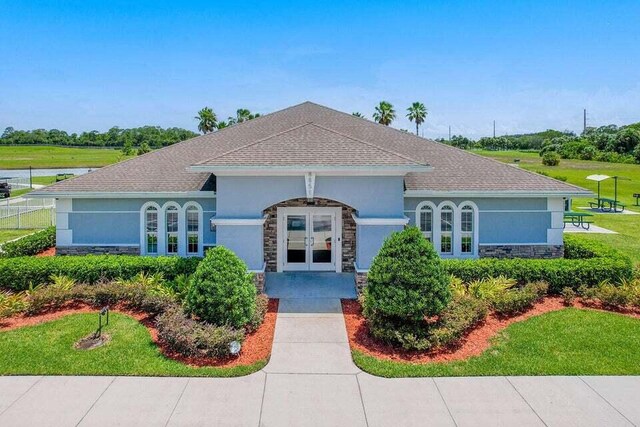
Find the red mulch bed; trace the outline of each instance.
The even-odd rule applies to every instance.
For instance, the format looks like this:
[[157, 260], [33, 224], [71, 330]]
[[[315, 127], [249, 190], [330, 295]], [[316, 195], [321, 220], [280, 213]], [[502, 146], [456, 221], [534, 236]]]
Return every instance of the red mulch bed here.
[[[148, 330], [153, 340], [158, 346], [163, 354], [167, 357], [192, 366], [200, 367], [205, 366], [228, 367], [250, 365], [266, 359], [270, 356], [273, 340], [278, 307], [278, 299], [269, 299], [268, 308], [263, 324], [254, 332], [247, 334], [239, 356], [222, 359], [216, 359], [204, 357], [185, 357], [171, 351], [159, 338], [153, 317], [144, 312], [138, 312], [126, 309], [120, 306], [113, 307], [112, 311], [128, 315], [143, 324]], [[21, 315], [10, 318], [0, 320], [0, 331], [5, 331], [52, 321], [72, 314], [87, 313], [96, 313], [99, 309], [88, 304], [76, 302], [70, 302], [56, 310], [32, 316]]]
[[56, 251], [55, 247], [52, 247], [43, 251], [42, 251], [35, 255], [37, 257], [45, 257], [54, 256], [56, 255]]
[[[365, 319], [362, 314], [361, 307], [358, 301], [352, 300], [342, 300], [342, 306], [350, 344], [351, 348], [380, 359], [421, 364], [433, 362], [447, 362], [467, 359], [479, 355], [490, 347], [490, 340], [512, 323], [519, 322], [538, 315], [567, 308], [560, 297], [546, 297], [524, 313], [507, 318], [490, 313], [484, 321], [466, 335], [461, 341], [450, 347], [425, 352], [405, 351], [379, 342], [371, 336]], [[587, 306], [580, 302], [576, 301], [573, 307], [582, 308], [602, 309], [604, 307], [593, 305]], [[640, 318], [640, 311], [617, 311], [636, 318]]]

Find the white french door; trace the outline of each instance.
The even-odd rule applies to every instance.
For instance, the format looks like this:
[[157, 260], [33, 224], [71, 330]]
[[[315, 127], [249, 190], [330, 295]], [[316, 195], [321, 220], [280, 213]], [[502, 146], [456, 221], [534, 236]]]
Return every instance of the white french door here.
[[278, 266], [280, 271], [341, 271], [341, 265], [341, 208], [278, 208]]

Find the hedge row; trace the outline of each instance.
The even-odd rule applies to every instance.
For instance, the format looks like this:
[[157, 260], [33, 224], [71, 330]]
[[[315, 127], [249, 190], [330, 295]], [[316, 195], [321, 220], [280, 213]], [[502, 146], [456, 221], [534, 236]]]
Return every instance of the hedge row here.
[[565, 236], [565, 258], [551, 259], [508, 259], [486, 258], [467, 260], [452, 259], [444, 260], [444, 268], [448, 273], [461, 279], [465, 282], [491, 277], [505, 276], [516, 280], [521, 284], [538, 281], [546, 281], [550, 287], [549, 291], [553, 293], [560, 293], [563, 288], [568, 287], [575, 289], [583, 285], [588, 286], [594, 286], [605, 280], [615, 283], [619, 283], [624, 279], [631, 279], [633, 275], [633, 264], [630, 259], [612, 248], [598, 242], [589, 241], [570, 236]]
[[36, 285], [48, 282], [51, 275], [63, 275], [74, 279], [79, 282], [91, 284], [103, 279], [130, 278], [141, 272], [152, 274], [161, 273], [167, 281], [174, 279], [177, 275], [194, 273], [200, 258], [160, 257], [128, 256], [122, 255], [88, 255], [83, 256], [26, 257], [6, 258], [0, 258], [0, 288], [10, 289], [16, 291], [28, 289], [30, 284]]
[[4, 258], [35, 255], [45, 250], [55, 246], [56, 240], [56, 231], [55, 227], [50, 227], [46, 229], [24, 237], [17, 240], [6, 243], [0, 246], [0, 257]]

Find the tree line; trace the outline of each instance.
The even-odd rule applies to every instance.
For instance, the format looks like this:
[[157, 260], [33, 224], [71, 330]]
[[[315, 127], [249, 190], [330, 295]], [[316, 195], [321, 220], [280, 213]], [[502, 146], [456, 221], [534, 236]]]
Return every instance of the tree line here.
[[127, 146], [134, 147], [139, 147], [144, 144], [153, 149], [166, 146], [197, 136], [196, 132], [175, 127], [165, 129], [157, 126], [145, 126], [136, 128], [124, 129], [115, 126], [105, 132], [92, 131], [79, 133], [68, 133], [62, 130], [54, 129], [16, 130], [12, 127], [7, 127], [0, 137], [0, 144], [9, 145], [46, 145], [92, 147], [100, 147], [119, 148]]
[[608, 125], [597, 127], [589, 127], [579, 135], [568, 131], [547, 130], [542, 132], [527, 134], [492, 137], [485, 137], [475, 140], [459, 135], [454, 135], [450, 140], [438, 139], [439, 142], [443, 142], [462, 149], [509, 150], [527, 150], [538, 151], [541, 157], [548, 153], [554, 153], [560, 158], [569, 159], [592, 160], [608, 162], [629, 163], [640, 163], [640, 122], [626, 126]]

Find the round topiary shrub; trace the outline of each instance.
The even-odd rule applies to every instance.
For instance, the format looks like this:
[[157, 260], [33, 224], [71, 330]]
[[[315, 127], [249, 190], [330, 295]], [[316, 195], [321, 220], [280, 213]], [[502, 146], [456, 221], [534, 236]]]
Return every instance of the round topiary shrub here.
[[542, 161], [543, 165], [550, 166], [555, 166], [559, 165], [560, 161], [560, 156], [558, 153], [551, 151], [544, 153], [542, 157]]
[[247, 324], [252, 318], [256, 309], [256, 295], [257, 291], [252, 279], [252, 275], [248, 273], [246, 264], [230, 250], [220, 245], [207, 251], [205, 256], [198, 266], [193, 276], [192, 282], [185, 299], [185, 305], [188, 312], [197, 316], [202, 320], [219, 326], [226, 325], [239, 328]]
[[426, 317], [438, 314], [446, 307], [451, 298], [450, 286], [450, 277], [444, 270], [439, 257], [433, 247], [416, 227], [409, 227], [388, 237], [373, 261], [367, 277], [364, 302], [364, 313], [366, 317], [383, 316], [397, 321], [420, 322]]

